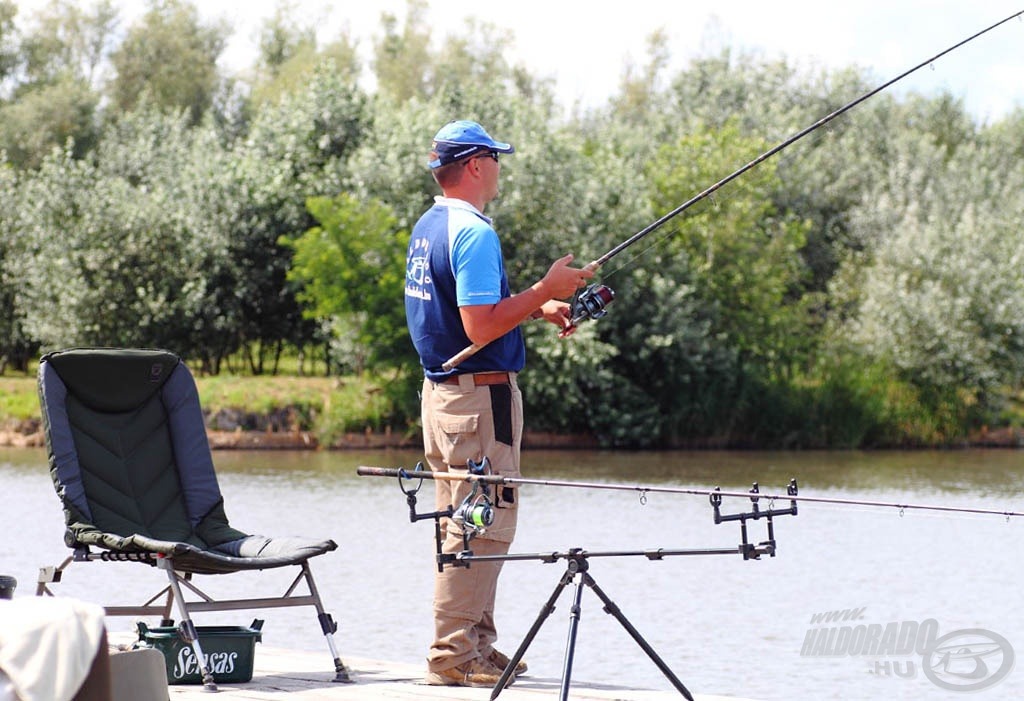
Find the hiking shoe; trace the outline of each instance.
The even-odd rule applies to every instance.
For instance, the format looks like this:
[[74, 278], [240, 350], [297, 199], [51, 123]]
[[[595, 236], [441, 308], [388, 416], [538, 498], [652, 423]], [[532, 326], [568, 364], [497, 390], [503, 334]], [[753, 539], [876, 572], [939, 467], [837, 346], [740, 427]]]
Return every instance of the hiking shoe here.
[[[503, 671], [509, 665], [510, 658], [496, 649], [492, 649], [492, 651], [486, 660]], [[514, 675], [518, 676], [523, 674], [529, 669], [524, 660], [520, 660], [516, 665], [514, 671]]]
[[[427, 685], [442, 686], [491, 687], [496, 686], [503, 672], [479, 657], [457, 666], [437, 672], [428, 672], [426, 679]], [[505, 685], [511, 685], [516, 677], [512, 674]]]

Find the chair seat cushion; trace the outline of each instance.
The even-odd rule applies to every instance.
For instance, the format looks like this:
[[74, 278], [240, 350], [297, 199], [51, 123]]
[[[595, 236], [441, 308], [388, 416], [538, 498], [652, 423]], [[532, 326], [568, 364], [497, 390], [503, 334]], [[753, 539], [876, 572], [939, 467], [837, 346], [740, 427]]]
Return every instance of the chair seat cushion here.
[[[82, 545], [95, 545], [127, 555], [148, 554], [168, 558], [174, 570], [202, 574], [222, 574], [242, 570], [260, 570], [299, 564], [311, 558], [338, 549], [334, 540], [320, 540], [298, 537], [283, 537], [273, 538], [257, 535], [249, 536], [208, 549], [201, 548], [189, 543], [153, 539], [138, 534], [126, 537], [94, 531], [78, 541]], [[151, 565], [155, 560], [146, 559]], [[124, 559], [114, 556], [109, 559]]]
[[283, 537], [268, 537], [260, 535], [252, 535], [240, 540], [218, 546], [218, 550], [226, 551], [230, 555], [243, 558], [261, 558], [267, 560], [275, 560], [281, 558], [296, 558], [305, 559], [335, 548], [327, 546], [334, 541], [325, 541], [293, 536]]
[[171, 557], [175, 569], [200, 573], [224, 573], [241, 570], [266, 569], [299, 564], [313, 557], [335, 550], [338, 545], [332, 540], [319, 540], [297, 537], [287, 537], [271, 538], [255, 535], [208, 550], [204, 550], [184, 543]]

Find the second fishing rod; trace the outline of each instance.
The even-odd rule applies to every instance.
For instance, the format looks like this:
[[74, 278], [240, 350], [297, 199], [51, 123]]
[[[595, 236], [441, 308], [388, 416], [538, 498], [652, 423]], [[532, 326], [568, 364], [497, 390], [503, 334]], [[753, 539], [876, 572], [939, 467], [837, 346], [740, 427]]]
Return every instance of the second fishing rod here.
[[[586, 270], [595, 272], [624, 250], [645, 238], [694, 205], [709, 197], [721, 188], [755, 167], [826, 124], [882, 91], [942, 57], [1006, 23], [1024, 15], [1024, 10], [1016, 12], [926, 59], [893, 78], [840, 107], [812, 124], [789, 137], [707, 188], [623, 241], [585, 266]], [[606, 308], [615, 298], [614, 290], [603, 284], [593, 284], [574, 295], [570, 308], [570, 325], [574, 327], [586, 320], [595, 320], [607, 314]], [[445, 371], [451, 370], [479, 351], [485, 345], [471, 344], [441, 365]]]

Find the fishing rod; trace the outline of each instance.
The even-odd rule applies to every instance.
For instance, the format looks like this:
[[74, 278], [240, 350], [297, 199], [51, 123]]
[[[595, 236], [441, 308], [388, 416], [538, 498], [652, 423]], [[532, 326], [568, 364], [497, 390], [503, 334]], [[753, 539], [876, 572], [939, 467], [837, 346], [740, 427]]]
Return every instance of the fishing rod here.
[[[1024, 15], [1023, 9], [951, 46], [846, 104], [786, 139], [699, 193], [620, 243], [598, 258], [587, 264], [584, 269], [595, 272], [618, 254], [647, 236], [695, 204], [711, 195], [722, 187], [809, 134], [873, 96], [942, 57], [1017, 17]], [[606, 307], [615, 299], [614, 291], [602, 284], [593, 284], [576, 293], [570, 305], [570, 328], [588, 319], [595, 320], [607, 315]], [[473, 343], [441, 365], [445, 371], [451, 370], [485, 346]]]
[[638, 485], [514, 477], [492, 474], [457, 474], [422, 470], [422, 464], [418, 464], [416, 469], [359, 466], [356, 473], [361, 476], [394, 477], [401, 479], [425, 479], [476, 482], [495, 485], [532, 485], [588, 489], [597, 489], [638, 492], [644, 502], [648, 493], [660, 493], [705, 496], [709, 498], [713, 505], [723, 497], [735, 497], [771, 501], [790, 501], [842, 505], [894, 508], [901, 510], [915, 510], [1003, 516], [1007, 518], [1024, 516], [1024, 512], [1007, 510], [852, 499], [848, 498], [803, 496], [797, 493], [796, 480], [792, 480], [786, 494], [761, 493], [756, 482], [751, 490], [746, 492], [701, 488], [686, 488], [651, 485]]

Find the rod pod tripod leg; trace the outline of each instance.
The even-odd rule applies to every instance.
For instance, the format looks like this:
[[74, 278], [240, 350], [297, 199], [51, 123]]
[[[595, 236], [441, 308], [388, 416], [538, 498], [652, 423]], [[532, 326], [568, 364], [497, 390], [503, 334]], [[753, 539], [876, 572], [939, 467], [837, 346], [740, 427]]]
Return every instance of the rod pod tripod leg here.
[[559, 701], [567, 701], [579, 621], [582, 609], [582, 591], [584, 585], [589, 586], [604, 604], [604, 611], [615, 618], [624, 628], [687, 701], [693, 701], [693, 696], [667, 665], [628, 620], [618, 607], [598, 585], [589, 572], [587, 554], [580, 549], [571, 549], [568, 554], [566, 570], [525, 637], [493, 689], [490, 699], [494, 701], [505, 687], [512, 673], [545, 621], [555, 609], [554, 605], [566, 586], [579, 575], [580, 579], [576, 584], [573, 604], [570, 613], [570, 619], [560, 692]]

